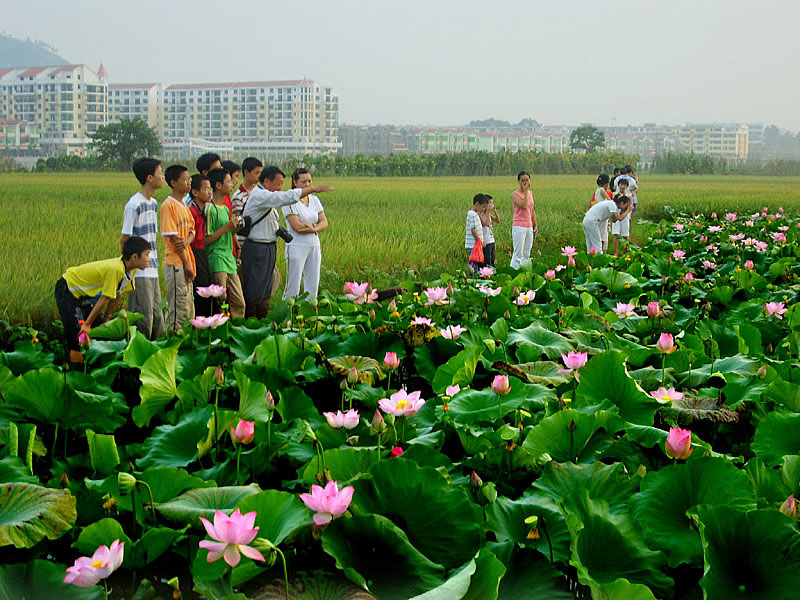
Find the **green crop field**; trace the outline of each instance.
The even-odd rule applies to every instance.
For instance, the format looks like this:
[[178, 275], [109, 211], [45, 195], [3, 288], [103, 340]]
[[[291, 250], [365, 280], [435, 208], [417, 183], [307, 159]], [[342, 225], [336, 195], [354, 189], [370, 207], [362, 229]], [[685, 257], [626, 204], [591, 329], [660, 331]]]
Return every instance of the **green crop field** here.
[[[443, 272], [462, 268], [465, 215], [476, 192], [492, 193], [500, 210], [501, 224], [495, 227], [499, 264], [508, 264], [511, 248], [510, 224], [512, 211], [509, 195], [517, 183], [513, 177], [453, 177], [449, 178], [331, 178], [314, 182], [334, 185], [335, 191], [322, 197], [331, 226], [322, 236], [323, 260], [322, 287], [339, 288], [347, 279], [368, 280], [379, 286], [398, 280], [434, 280]], [[132, 174], [1, 174], [0, 184], [0, 318], [17, 323], [46, 323], [56, 317], [52, 286], [68, 266], [112, 256], [119, 252], [118, 241], [124, 203], [139, 187]], [[800, 177], [644, 176], [641, 180], [640, 209], [634, 219], [661, 219], [666, 205], [699, 212], [736, 210], [753, 211], [765, 205], [795, 213], [800, 209]], [[569, 244], [581, 247], [583, 237], [580, 221], [595, 186], [593, 176], [534, 176], [533, 184], [540, 235], [534, 247], [534, 257], [554, 264], [561, 245]], [[633, 238], [644, 237], [649, 230], [634, 223]], [[155, 196], [161, 201], [167, 195], [168, 187]], [[283, 252], [280, 248], [278, 264], [283, 267]]]

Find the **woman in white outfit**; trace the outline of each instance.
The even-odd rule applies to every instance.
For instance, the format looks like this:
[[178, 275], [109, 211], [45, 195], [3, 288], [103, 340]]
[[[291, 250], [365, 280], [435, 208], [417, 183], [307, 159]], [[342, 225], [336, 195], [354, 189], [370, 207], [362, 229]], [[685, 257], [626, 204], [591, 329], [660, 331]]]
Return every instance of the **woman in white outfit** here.
[[609, 219], [615, 224], [629, 215], [632, 207], [629, 198], [621, 194], [617, 194], [614, 199], [596, 202], [587, 212], [583, 221], [583, 225], [586, 241], [587, 253], [603, 254], [603, 248], [602, 239], [605, 231], [607, 232]]
[[518, 175], [519, 188], [511, 193], [511, 197], [514, 213], [512, 228], [513, 253], [511, 263], [512, 268], [519, 269], [522, 264], [529, 262], [533, 242], [538, 232], [538, 227], [534, 205], [533, 193], [530, 189], [531, 177], [527, 171], [521, 171]]
[[[305, 293], [308, 299], [316, 298], [318, 292], [321, 262], [321, 250], [318, 234], [329, 226], [322, 204], [317, 196], [310, 194], [295, 203], [282, 208], [290, 232], [294, 237], [293, 241], [286, 245], [285, 253], [287, 266], [286, 273], [286, 285], [283, 298], [296, 297], [300, 295], [300, 285], [302, 280]], [[292, 175], [292, 188], [302, 188], [312, 186], [312, 175], [307, 169], [299, 168]]]

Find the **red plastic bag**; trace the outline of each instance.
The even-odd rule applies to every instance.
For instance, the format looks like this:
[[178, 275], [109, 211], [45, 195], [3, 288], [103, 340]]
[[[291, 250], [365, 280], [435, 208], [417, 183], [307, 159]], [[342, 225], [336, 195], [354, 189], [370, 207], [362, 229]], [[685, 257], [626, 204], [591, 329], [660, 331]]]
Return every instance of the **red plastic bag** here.
[[480, 239], [476, 239], [474, 246], [469, 257], [469, 262], [476, 263], [484, 263], [484, 256], [483, 247]]

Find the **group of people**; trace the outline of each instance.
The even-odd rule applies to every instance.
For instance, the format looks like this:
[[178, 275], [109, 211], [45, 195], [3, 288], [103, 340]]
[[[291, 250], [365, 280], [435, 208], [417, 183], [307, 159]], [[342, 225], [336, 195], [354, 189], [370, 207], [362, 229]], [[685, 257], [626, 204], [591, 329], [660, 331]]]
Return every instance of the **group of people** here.
[[[117, 310], [122, 292], [129, 291], [129, 310], [143, 315], [135, 326], [150, 339], [158, 338], [166, 329], [177, 331], [194, 316], [211, 316], [213, 304], [206, 290], [213, 284], [225, 288], [224, 297], [232, 317], [266, 317], [276, 278], [277, 237], [287, 241], [285, 298], [299, 296], [301, 283], [308, 298], [316, 298], [322, 257], [318, 234], [329, 225], [317, 194], [333, 190], [329, 185], [313, 185], [310, 171], [299, 167], [292, 175], [292, 190], [282, 191], [285, 175], [278, 166], [263, 167], [261, 160], [249, 156], [240, 165], [209, 152], [197, 159], [197, 173], [190, 176], [188, 168], [175, 163], [164, 170], [159, 159], [141, 158], [134, 163], [133, 171], [142, 188], [125, 204], [120, 241], [122, 256], [68, 268], [56, 285], [55, 296], [73, 362], [82, 362], [81, 341], [87, 340], [92, 326]], [[166, 323], [162, 312], [158, 254], [156, 248], [159, 226], [166, 248], [163, 264], [168, 306]], [[153, 195], [165, 182], [172, 190], [160, 208]], [[277, 209], [281, 207], [288, 229], [282, 229]]]
[[636, 211], [638, 204], [638, 179], [630, 166], [627, 166], [615, 169], [612, 180], [606, 172], [599, 175], [596, 182], [598, 186], [589, 203], [589, 208], [583, 220], [583, 226], [588, 253], [603, 254], [609, 250], [608, 242], [609, 222], [614, 241], [614, 254], [618, 256], [620, 237], [630, 242], [631, 214]]
[[[609, 228], [614, 236], [614, 253], [618, 255], [620, 237], [630, 242], [631, 213], [636, 211], [638, 203], [638, 180], [631, 166], [615, 168], [613, 178], [604, 173], [597, 177], [597, 188], [590, 200], [588, 210], [583, 221], [587, 253], [603, 254], [609, 250]], [[465, 245], [469, 269], [476, 273], [482, 267], [496, 265], [496, 250], [493, 224], [501, 223], [492, 197], [488, 194], [476, 194], [466, 219]], [[511, 201], [513, 209], [511, 267], [517, 269], [530, 260], [532, 245], [539, 232], [533, 194], [531, 190], [531, 174], [527, 171], [522, 171], [517, 174], [518, 188], [511, 193]], [[481, 252], [476, 252], [477, 246], [482, 249], [483, 259], [479, 260]]]

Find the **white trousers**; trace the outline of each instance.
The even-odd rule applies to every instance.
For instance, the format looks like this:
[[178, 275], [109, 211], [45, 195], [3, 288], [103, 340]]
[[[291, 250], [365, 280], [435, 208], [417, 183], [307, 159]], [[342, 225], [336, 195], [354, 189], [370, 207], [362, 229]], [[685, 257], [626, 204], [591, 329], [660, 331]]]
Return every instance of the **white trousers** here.
[[533, 241], [533, 227], [512, 226], [512, 234], [513, 252], [511, 262], [511, 267], [515, 269], [519, 269], [521, 265], [530, 261], [530, 257]]
[[586, 241], [587, 253], [591, 253], [591, 249], [593, 246], [596, 250], [597, 254], [603, 254], [603, 240], [605, 235], [606, 244], [607, 244], [608, 230], [608, 220], [597, 222], [590, 222], [584, 221], [583, 225]]
[[321, 249], [319, 245], [301, 245], [290, 243], [285, 246], [286, 266], [286, 284], [283, 299], [299, 296], [302, 277], [304, 290], [309, 300], [317, 297], [319, 284], [321, 263]]

